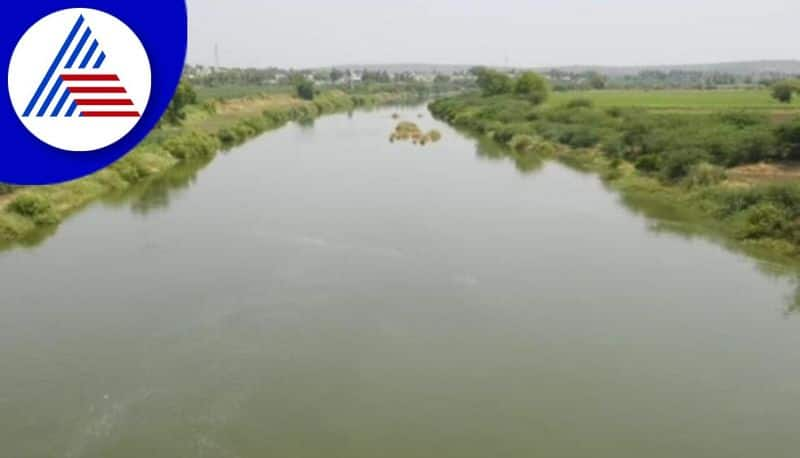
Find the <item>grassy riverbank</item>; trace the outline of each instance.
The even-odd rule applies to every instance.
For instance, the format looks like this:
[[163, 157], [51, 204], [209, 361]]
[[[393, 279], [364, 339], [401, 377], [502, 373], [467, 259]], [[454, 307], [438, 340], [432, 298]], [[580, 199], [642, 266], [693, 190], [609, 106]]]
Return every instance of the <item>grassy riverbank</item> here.
[[397, 91], [368, 94], [350, 94], [340, 91], [329, 91], [317, 95], [313, 101], [302, 100], [288, 94], [264, 94], [229, 100], [204, 101], [188, 108], [186, 119], [180, 127], [162, 127], [154, 130], [146, 140], [121, 160], [94, 175], [68, 183], [51, 186], [16, 188], [4, 186], [0, 189], [0, 244], [22, 243], [42, 232], [49, 232], [73, 212], [99, 198], [124, 191], [139, 183], [156, 178], [184, 161], [211, 158], [219, 151], [236, 145], [263, 132], [280, 127], [289, 122], [315, 118], [323, 114], [351, 110], [358, 107], [400, 102], [416, 95]]
[[[795, 106], [773, 106], [767, 93], [727, 95], [701, 91], [686, 95], [672, 107], [682, 106], [681, 111], [665, 110], [664, 94], [652, 95], [635, 105], [630, 97], [599, 92], [559, 94], [541, 106], [511, 95], [487, 96], [471, 94], [442, 99], [430, 105], [431, 110], [438, 117], [456, 126], [485, 135], [507, 146], [507, 152], [523, 169], [543, 157], [555, 157], [578, 167], [599, 172], [608, 183], [630, 200], [644, 199], [661, 202], [676, 214], [705, 224], [749, 250], [764, 251], [794, 259], [800, 255], [800, 170], [790, 164], [800, 156], [800, 113]], [[723, 109], [719, 97], [750, 101], [753, 106], [735, 105], [735, 109]], [[610, 100], [630, 100], [621, 106], [609, 105]], [[646, 100], [657, 100], [655, 106], [648, 106]]]

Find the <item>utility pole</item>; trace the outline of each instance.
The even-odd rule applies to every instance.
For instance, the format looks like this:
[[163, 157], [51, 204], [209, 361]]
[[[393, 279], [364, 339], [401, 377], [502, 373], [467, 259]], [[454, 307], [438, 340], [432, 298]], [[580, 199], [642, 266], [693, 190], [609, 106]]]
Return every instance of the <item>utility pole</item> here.
[[220, 67], [220, 62], [219, 47], [218, 43], [215, 43], [214, 47], [214, 51], [215, 67], [218, 68]]

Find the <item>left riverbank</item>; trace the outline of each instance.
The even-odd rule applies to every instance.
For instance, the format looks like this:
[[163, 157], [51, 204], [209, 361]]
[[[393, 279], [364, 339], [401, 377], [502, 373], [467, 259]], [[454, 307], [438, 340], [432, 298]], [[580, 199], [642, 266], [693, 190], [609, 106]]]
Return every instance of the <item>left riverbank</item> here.
[[325, 114], [352, 110], [357, 108], [403, 102], [413, 100], [416, 94], [395, 91], [366, 94], [349, 94], [338, 89], [318, 94], [313, 100], [303, 100], [288, 94], [272, 94], [209, 102], [190, 107], [185, 121], [179, 127], [162, 127], [154, 130], [148, 138], [121, 160], [89, 177], [63, 184], [38, 187], [6, 188], [0, 198], [0, 244], [23, 243], [42, 231], [50, 231], [71, 214], [99, 198], [121, 192], [145, 181], [157, 178], [183, 162], [202, 159], [209, 160], [218, 152], [234, 146], [267, 131], [276, 129], [292, 121], [310, 120]]

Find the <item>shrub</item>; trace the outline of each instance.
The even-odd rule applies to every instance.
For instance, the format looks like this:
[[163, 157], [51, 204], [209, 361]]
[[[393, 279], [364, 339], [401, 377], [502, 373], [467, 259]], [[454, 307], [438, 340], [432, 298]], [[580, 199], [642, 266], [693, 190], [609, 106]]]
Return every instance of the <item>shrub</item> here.
[[0, 183], [0, 195], [10, 194], [10, 193], [14, 191], [15, 187], [11, 185]]
[[442, 135], [440, 131], [434, 129], [434, 130], [429, 131], [427, 135], [433, 142], [437, 142], [442, 139]]
[[207, 101], [202, 104], [202, 107], [203, 111], [207, 112], [207, 113], [212, 115], [217, 113], [218, 108], [217, 103], [216, 101]]
[[473, 70], [477, 77], [477, 84], [485, 96], [491, 96], [511, 93], [514, 88], [514, 81], [507, 75], [494, 70], [483, 68]]
[[662, 175], [666, 180], [675, 181], [687, 176], [691, 170], [693, 166], [704, 159], [704, 152], [696, 150], [678, 150], [680, 151], [669, 152], [664, 154], [664, 159], [661, 166], [661, 171]]
[[781, 148], [778, 143], [774, 134], [767, 130], [755, 129], [745, 131], [740, 135], [731, 135], [732, 142], [723, 150], [715, 151], [712, 148], [712, 153], [716, 153], [718, 163], [731, 166], [767, 160], [779, 159], [783, 157], [785, 152], [785, 148]]
[[661, 166], [661, 162], [659, 156], [652, 154], [646, 154], [639, 157], [634, 164], [636, 169], [646, 173], [653, 173], [659, 171]]
[[129, 183], [135, 183], [144, 176], [129, 155], [118, 161], [109, 167], [109, 169], [115, 172], [125, 181]]
[[780, 125], [774, 131], [776, 139], [782, 146], [788, 150], [790, 154], [794, 157], [800, 156], [800, 119], [795, 119], [794, 121]]
[[57, 216], [49, 200], [44, 196], [36, 194], [23, 194], [15, 199], [8, 205], [8, 209], [13, 212], [31, 219], [38, 225], [43, 225], [54, 224], [58, 222]]
[[586, 148], [594, 146], [599, 143], [600, 139], [596, 132], [589, 127], [577, 126], [575, 127], [570, 127], [562, 132], [558, 139], [559, 142], [575, 148]]
[[785, 81], [780, 81], [774, 84], [772, 88], [772, 97], [782, 103], [789, 103], [793, 100], [794, 93], [800, 91], [800, 80], [783, 80]]
[[226, 147], [231, 146], [237, 144], [240, 140], [234, 130], [226, 127], [219, 130], [216, 135], [220, 142]]
[[217, 138], [207, 134], [194, 131], [176, 136], [164, 142], [163, 147], [168, 153], [177, 159], [182, 160], [201, 157], [209, 157], [215, 153], [219, 148], [219, 143]]
[[520, 134], [522, 135], [515, 135], [508, 144], [511, 149], [519, 153], [524, 153], [528, 151], [535, 144], [536, 140], [532, 137], [528, 135]]
[[532, 110], [525, 115], [525, 120], [530, 121], [536, 121], [540, 119], [541, 119], [541, 115], [540, 111]]
[[191, 84], [187, 81], [183, 80], [179, 84], [160, 122], [177, 126], [181, 124], [186, 117], [186, 108], [190, 105], [197, 103], [198, 98], [197, 94]]
[[728, 112], [725, 112], [718, 115], [718, 119], [722, 122], [728, 124], [741, 128], [758, 125], [765, 122], [764, 116], [750, 112], [740, 111], [732, 111]]
[[576, 98], [569, 101], [566, 106], [571, 109], [586, 108], [591, 108], [594, 106], [594, 102], [587, 98]]
[[768, 238], [781, 238], [787, 235], [791, 226], [791, 220], [786, 210], [772, 203], [766, 202], [752, 207], [745, 212], [744, 217], [744, 224], [740, 231], [740, 236], [747, 239]]
[[691, 168], [686, 178], [687, 185], [691, 188], [709, 186], [717, 184], [723, 181], [727, 178], [725, 170], [723, 168], [704, 162], [695, 165]]
[[314, 99], [315, 94], [314, 87], [314, 83], [306, 79], [302, 79], [295, 84], [296, 93], [301, 99], [310, 101]]
[[763, 203], [770, 203], [785, 209], [793, 219], [800, 216], [800, 184], [776, 184], [767, 186], [758, 186], [746, 188], [720, 189], [715, 188], [708, 194], [708, 198], [717, 202], [720, 216], [725, 217], [736, 214]]
[[615, 159], [622, 158], [626, 151], [626, 147], [622, 141], [621, 136], [617, 134], [610, 136], [604, 140], [603, 145], [603, 151], [610, 157]]
[[545, 78], [537, 73], [533, 72], [525, 72], [517, 78], [514, 84], [514, 92], [516, 95], [525, 97], [532, 103], [536, 105], [542, 104], [547, 98], [549, 94], [549, 84]]

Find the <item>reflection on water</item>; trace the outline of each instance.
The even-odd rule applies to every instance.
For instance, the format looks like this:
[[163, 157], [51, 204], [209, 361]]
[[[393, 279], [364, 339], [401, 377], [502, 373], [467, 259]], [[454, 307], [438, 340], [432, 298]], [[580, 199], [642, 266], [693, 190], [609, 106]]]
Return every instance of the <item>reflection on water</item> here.
[[129, 203], [133, 211], [145, 215], [152, 211], [165, 209], [169, 207], [171, 195], [189, 189], [197, 180], [198, 172], [207, 166], [215, 158], [204, 158], [183, 162], [160, 176], [136, 186], [126, 192], [110, 198], [105, 202], [125, 205]]
[[[696, 239], [711, 241], [722, 246], [731, 251], [751, 256], [758, 269], [765, 274], [778, 278], [791, 279], [797, 284], [795, 292], [787, 296], [786, 314], [791, 315], [800, 311], [800, 264], [794, 260], [779, 256], [764, 250], [751, 247], [731, 239], [715, 229], [707, 217], [690, 210], [682, 209], [653, 196], [641, 194], [619, 194], [619, 202], [631, 213], [645, 217], [647, 221], [647, 230], [657, 234], [661, 233], [680, 236], [689, 242]], [[522, 175], [538, 172], [544, 165], [546, 160], [534, 154], [519, 153], [504, 145], [485, 136], [476, 135], [468, 131], [458, 130], [461, 134], [475, 140], [477, 156], [491, 160], [511, 160]], [[578, 163], [563, 163], [579, 173], [595, 176], [596, 172], [584, 168]], [[612, 186], [603, 184], [608, 191], [616, 193]]]
[[306, 129], [313, 129], [313, 128], [315, 124], [315, 118], [310, 117], [308, 118], [301, 119], [297, 121], [297, 125], [301, 128]]

